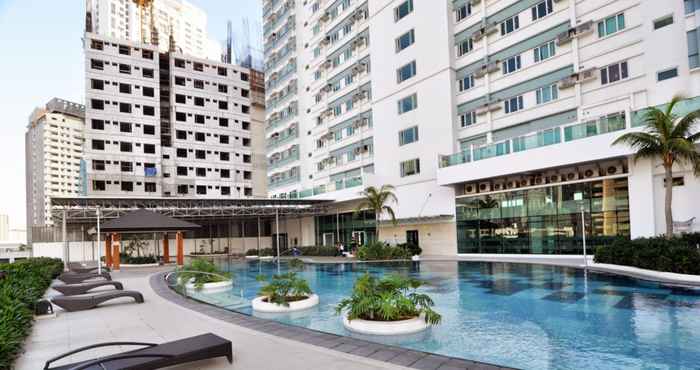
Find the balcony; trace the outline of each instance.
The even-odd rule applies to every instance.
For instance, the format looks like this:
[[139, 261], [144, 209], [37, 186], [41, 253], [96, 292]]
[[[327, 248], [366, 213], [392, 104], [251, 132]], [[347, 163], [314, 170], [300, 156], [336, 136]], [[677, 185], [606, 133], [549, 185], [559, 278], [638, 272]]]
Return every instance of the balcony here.
[[290, 128], [280, 133], [276, 133], [270, 136], [267, 140], [266, 148], [269, 150], [275, 149], [279, 146], [289, 142], [299, 137], [299, 131], [296, 127], [296, 125], [292, 125]]
[[299, 160], [300, 158], [298, 146], [295, 145], [288, 150], [282, 153], [276, 153], [270, 156], [270, 158], [268, 161], [268, 170], [275, 169]]

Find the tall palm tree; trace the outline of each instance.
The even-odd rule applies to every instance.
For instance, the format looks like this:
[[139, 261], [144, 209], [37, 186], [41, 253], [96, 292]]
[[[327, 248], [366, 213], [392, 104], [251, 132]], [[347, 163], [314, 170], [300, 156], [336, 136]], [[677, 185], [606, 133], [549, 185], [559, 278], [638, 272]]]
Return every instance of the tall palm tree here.
[[363, 198], [356, 210], [356, 214], [366, 209], [372, 210], [375, 214], [375, 220], [377, 224], [377, 229], [379, 226], [379, 222], [382, 214], [386, 213], [390, 216], [392, 223], [396, 224], [395, 212], [389, 204], [391, 202], [398, 204], [398, 200], [394, 193], [395, 188], [391, 185], [385, 184], [378, 189], [374, 186], [370, 186], [364, 189], [360, 194]]
[[692, 166], [696, 176], [700, 175], [700, 154], [695, 146], [695, 142], [700, 140], [700, 132], [696, 132], [694, 128], [700, 115], [700, 110], [690, 112], [684, 116], [674, 114], [674, 107], [685, 98], [676, 95], [664, 110], [654, 107], [648, 109], [643, 117], [645, 128], [644, 132], [634, 132], [625, 134], [614, 141], [612, 145], [624, 144], [629, 146], [635, 150], [634, 161], [641, 159], [653, 159], [660, 158], [665, 171], [665, 208], [666, 238], [671, 238], [673, 234], [672, 200], [673, 176], [672, 168], [675, 163]]

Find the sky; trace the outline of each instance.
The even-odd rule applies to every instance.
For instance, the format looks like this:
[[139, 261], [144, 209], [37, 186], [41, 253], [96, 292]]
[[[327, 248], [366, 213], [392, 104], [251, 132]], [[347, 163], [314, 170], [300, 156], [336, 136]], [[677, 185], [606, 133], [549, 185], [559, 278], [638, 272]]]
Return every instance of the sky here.
[[[26, 228], [24, 136], [29, 116], [34, 108], [43, 105], [53, 97], [57, 97], [84, 104], [84, 64], [82, 48], [85, 0], [0, 0], [0, 214], [9, 214], [10, 228]], [[244, 17], [249, 20], [252, 29], [261, 25], [262, 0], [188, 0], [208, 13], [208, 37], [223, 42], [226, 37], [226, 22], [230, 19], [233, 23], [234, 35], [243, 35], [242, 26]], [[250, 31], [252, 40], [257, 32]]]

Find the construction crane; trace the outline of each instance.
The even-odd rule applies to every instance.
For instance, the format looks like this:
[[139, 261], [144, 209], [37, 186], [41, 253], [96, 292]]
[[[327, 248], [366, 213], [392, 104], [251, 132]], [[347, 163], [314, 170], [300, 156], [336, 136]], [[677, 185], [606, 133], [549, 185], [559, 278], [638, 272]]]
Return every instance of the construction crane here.
[[145, 31], [147, 27], [145, 17], [145, 15], [147, 8], [150, 12], [150, 20], [149, 22], [151, 39], [150, 37], [150, 43], [154, 45], [158, 45], [158, 32], [155, 26], [154, 0], [133, 0], [136, 4], [139, 9], [140, 17], [140, 31], [143, 44], [148, 42]]

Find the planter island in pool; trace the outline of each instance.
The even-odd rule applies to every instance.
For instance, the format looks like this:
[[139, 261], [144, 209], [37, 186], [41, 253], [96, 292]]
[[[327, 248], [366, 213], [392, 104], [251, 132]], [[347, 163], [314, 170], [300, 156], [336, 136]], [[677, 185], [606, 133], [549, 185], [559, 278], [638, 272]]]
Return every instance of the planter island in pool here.
[[413, 318], [405, 320], [393, 321], [374, 321], [358, 319], [349, 320], [346, 313], [343, 317], [343, 325], [348, 330], [356, 333], [370, 335], [379, 335], [383, 336], [400, 335], [413, 334], [428, 329], [430, 325], [426, 323], [423, 316]]
[[305, 310], [313, 307], [319, 304], [319, 298], [317, 294], [312, 294], [305, 299], [293, 302], [289, 302], [289, 306], [280, 305], [275, 303], [266, 302], [267, 296], [262, 296], [255, 298], [252, 302], [252, 307], [254, 311], [268, 313], [284, 313]]
[[197, 290], [194, 283], [186, 283], [186, 289], [188, 293], [194, 292], [208, 294], [213, 293], [217, 293], [227, 291], [232, 289], [233, 282], [230, 280], [226, 281], [208, 283], [204, 283], [202, 288]]

